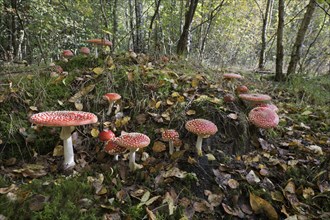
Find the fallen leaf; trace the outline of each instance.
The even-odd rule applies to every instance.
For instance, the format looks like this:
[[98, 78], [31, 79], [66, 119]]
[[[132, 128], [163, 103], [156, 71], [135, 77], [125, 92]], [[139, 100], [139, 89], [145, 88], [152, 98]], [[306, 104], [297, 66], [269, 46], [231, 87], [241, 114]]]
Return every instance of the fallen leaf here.
[[154, 153], [155, 152], [157, 153], [162, 152], [166, 150], [166, 146], [163, 142], [158, 141], [154, 142], [152, 149]]
[[149, 220], [157, 220], [157, 218], [155, 214], [151, 211], [147, 208], [149, 207], [146, 207], [146, 210]]
[[98, 128], [93, 128], [91, 131], [92, 138], [93, 136], [94, 138], [98, 137], [100, 132], [99, 132]]
[[82, 97], [86, 95], [90, 92], [96, 87], [94, 86], [96, 85], [92, 84], [86, 87], [84, 87], [68, 100], [68, 101], [73, 103], [75, 102]]
[[194, 110], [189, 110], [185, 113], [188, 115], [192, 115], [196, 114], [196, 111]]
[[207, 202], [206, 200], [202, 200], [201, 202], [194, 202], [193, 206], [195, 211], [198, 212], [202, 212], [209, 213], [213, 212], [214, 209], [212, 205]]
[[6, 187], [0, 188], [0, 194], [6, 194], [10, 192], [11, 191], [18, 189], [16, 185], [14, 184], [12, 184], [8, 187]]
[[53, 156], [63, 156], [64, 154], [64, 149], [62, 145], [58, 145], [54, 148], [53, 152]]
[[181, 178], [181, 179], [186, 177], [187, 173], [186, 171], [182, 171], [178, 168], [176, 167], [174, 167], [164, 173], [163, 173], [162, 177], [163, 176], [164, 178], [173, 177]]
[[239, 184], [238, 181], [237, 181], [234, 179], [229, 179], [227, 182], [228, 186], [233, 189], [234, 189], [238, 188]]
[[76, 109], [79, 111], [83, 110], [83, 104], [79, 102], [75, 102], [74, 104]]
[[253, 184], [258, 183], [260, 182], [260, 178], [257, 176], [253, 170], [252, 170], [246, 175], [246, 179], [248, 183]]
[[263, 213], [269, 218], [267, 219], [274, 220], [272, 219], [276, 220], [278, 219], [278, 215], [276, 211], [270, 203], [262, 198], [257, 196], [250, 192], [250, 204], [251, 206], [253, 211], [258, 214]]
[[93, 72], [98, 75], [102, 73], [103, 73], [104, 69], [100, 67], [97, 67], [93, 69]]

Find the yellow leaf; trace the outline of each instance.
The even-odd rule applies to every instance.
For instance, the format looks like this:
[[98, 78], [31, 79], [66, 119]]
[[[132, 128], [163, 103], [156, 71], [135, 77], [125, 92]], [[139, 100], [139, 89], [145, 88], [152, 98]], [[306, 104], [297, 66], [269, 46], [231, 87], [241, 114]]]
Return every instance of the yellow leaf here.
[[177, 102], [184, 102], [184, 96], [180, 96], [178, 97], [177, 98]]
[[155, 106], [157, 110], [160, 106], [162, 102], [163, 101], [158, 101], [155, 105]]
[[209, 161], [213, 161], [216, 160], [215, 156], [209, 153], [204, 156], [207, 156], [207, 158]]
[[76, 109], [79, 111], [81, 111], [83, 108], [83, 104], [81, 103], [75, 102], [74, 104]]
[[271, 220], [276, 220], [278, 219], [278, 215], [276, 211], [270, 203], [260, 197], [257, 196], [250, 192], [250, 203], [252, 210], [256, 213], [263, 213]]
[[177, 92], [174, 92], [170, 95], [173, 97], [179, 97], [181, 95]]
[[62, 145], [58, 145], [54, 148], [53, 152], [53, 156], [63, 156], [64, 152], [63, 150], [63, 146]]
[[99, 130], [97, 128], [93, 128], [91, 131], [92, 138], [93, 136], [94, 138], [98, 137], [99, 133]]
[[199, 80], [195, 78], [194, 78], [191, 83], [191, 85], [194, 89], [195, 88], [198, 86], [199, 82]]
[[192, 115], [196, 114], [196, 111], [194, 110], [189, 110], [185, 113], [188, 115]]
[[29, 108], [33, 111], [38, 111], [38, 108], [35, 106], [30, 106]]
[[93, 72], [98, 75], [102, 73], [103, 73], [103, 71], [104, 69], [100, 67], [97, 67], [93, 69]]
[[166, 102], [167, 104], [168, 105], [173, 105], [174, 103], [169, 99], [168, 98]]

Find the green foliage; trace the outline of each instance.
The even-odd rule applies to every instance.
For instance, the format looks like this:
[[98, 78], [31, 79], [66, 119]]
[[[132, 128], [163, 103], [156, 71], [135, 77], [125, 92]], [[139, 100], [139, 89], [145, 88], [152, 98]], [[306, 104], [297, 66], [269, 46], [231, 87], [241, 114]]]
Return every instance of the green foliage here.
[[[25, 218], [34, 219], [97, 219], [101, 218], [97, 214], [95, 207], [90, 207], [88, 212], [82, 212], [81, 209], [82, 209], [80, 199], [88, 199], [93, 201], [93, 193], [91, 185], [87, 184], [85, 175], [68, 179], [60, 178], [54, 181], [46, 177], [41, 179], [36, 179], [28, 183], [26, 183], [20, 186], [21, 194], [25, 194], [29, 196], [25, 199], [24, 203], [17, 201], [11, 201], [4, 195], [0, 196], [0, 206], [7, 208], [1, 209], [1, 213], [10, 219], [27, 219]], [[38, 211], [30, 211], [32, 201], [35, 195], [41, 195], [47, 198], [42, 210]], [[0, 179], [0, 186], [4, 186], [2, 176]]]

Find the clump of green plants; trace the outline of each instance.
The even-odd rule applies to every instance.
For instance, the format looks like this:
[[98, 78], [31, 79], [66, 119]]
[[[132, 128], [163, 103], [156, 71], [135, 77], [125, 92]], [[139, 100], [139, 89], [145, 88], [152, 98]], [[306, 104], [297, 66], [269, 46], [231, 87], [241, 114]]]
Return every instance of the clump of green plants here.
[[[94, 202], [93, 195], [93, 189], [91, 185], [87, 183], [86, 176], [78, 176], [65, 179], [61, 177], [55, 180], [47, 177], [40, 179], [35, 179], [30, 182], [21, 185], [18, 191], [14, 192], [18, 199], [16, 200], [11, 200], [5, 195], [0, 196], [0, 207], [7, 207], [1, 210], [1, 214], [5, 216], [9, 219], [90, 219], [99, 219], [103, 214], [98, 212], [100, 210]], [[0, 187], [9, 182], [0, 177]]]

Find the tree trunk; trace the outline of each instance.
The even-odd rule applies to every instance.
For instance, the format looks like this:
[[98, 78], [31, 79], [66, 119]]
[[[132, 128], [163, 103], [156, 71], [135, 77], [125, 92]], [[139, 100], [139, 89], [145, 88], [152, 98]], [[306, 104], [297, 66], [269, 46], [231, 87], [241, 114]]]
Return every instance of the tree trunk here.
[[264, 69], [265, 61], [265, 57], [266, 45], [266, 39], [267, 33], [268, 23], [270, 16], [272, 10], [273, 0], [267, 0], [267, 4], [265, 13], [263, 17], [262, 33], [261, 38], [262, 44], [261, 42], [261, 47], [259, 60], [259, 64], [258, 66], [260, 70]]
[[285, 77], [283, 73], [283, 59], [284, 55], [283, 48], [283, 42], [284, 22], [284, 0], [279, 0], [278, 11], [278, 20], [277, 39], [277, 43], [276, 62], [276, 67], [275, 80], [278, 81], [282, 81], [286, 78]]
[[157, 28], [154, 30], [153, 30], [153, 26], [154, 22], [155, 21], [158, 16], [159, 18], [159, 9], [161, 1], [162, 0], [156, 0], [155, 4], [156, 6], [155, 11], [152, 17], [151, 16], [150, 26], [149, 24], [148, 41], [148, 48], [150, 51], [151, 45], [150, 47], [151, 37], [153, 31], [155, 32], [155, 43], [154, 41], [156, 48], [159, 42], [158, 41], [158, 28]]
[[315, 0], [310, 0], [309, 4], [307, 5], [307, 9], [299, 29], [296, 38], [292, 51], [290, 60], [289, 65], [287, 71], [287, 76], [291, 75], [291, 74], [295, 73], [297, 65], [301, 55], [301, 50], [302, 44], [304, 40], [306, 32], [310, 23], [317, 4], [316, 4]]
[[177, 46], [177, 53], [179, 56], [182, 55], [186, 54], [188, 51], [188, 39], [190, 27], [196, 10], [198, 4], [198, 0], [190, 0], [190, 3], [189, 8], [185, 16], [185, 23], [179, 40]]
[[135, 34], [136, 39], [134, 47], [134, 51], [139, 53], [144, 51], [144, 37], [143, 24], [142, 13], [143, 9], [142, 2], [139, 0], [135, 0], [135, 7], [136, 29], [136, 36]]
[[130, 33], [131, 43], [132, 45], [129, 44], [129, 50], [130, 49], [132, 49], [130, 46], [134, 45], [133, 46], [133, 51], [135, 49], [136, 41], [135, 43], [136, 39], [134, 29], [133, 10], [132, 0], [130, 0], [128, 1], [129, 5], [129, 15], [128, 13], [129, 19]]
[[118, 18], [117, 14], [118, 4], [118, 0], [114, 0], [113, 7], [112, 6], [113, 10], [113, 30], [112, 45], [113, 43], [112, 49], [113, 47], [112, 51], [113, 53], [116, 47], [117, 40], [118, 24]]

